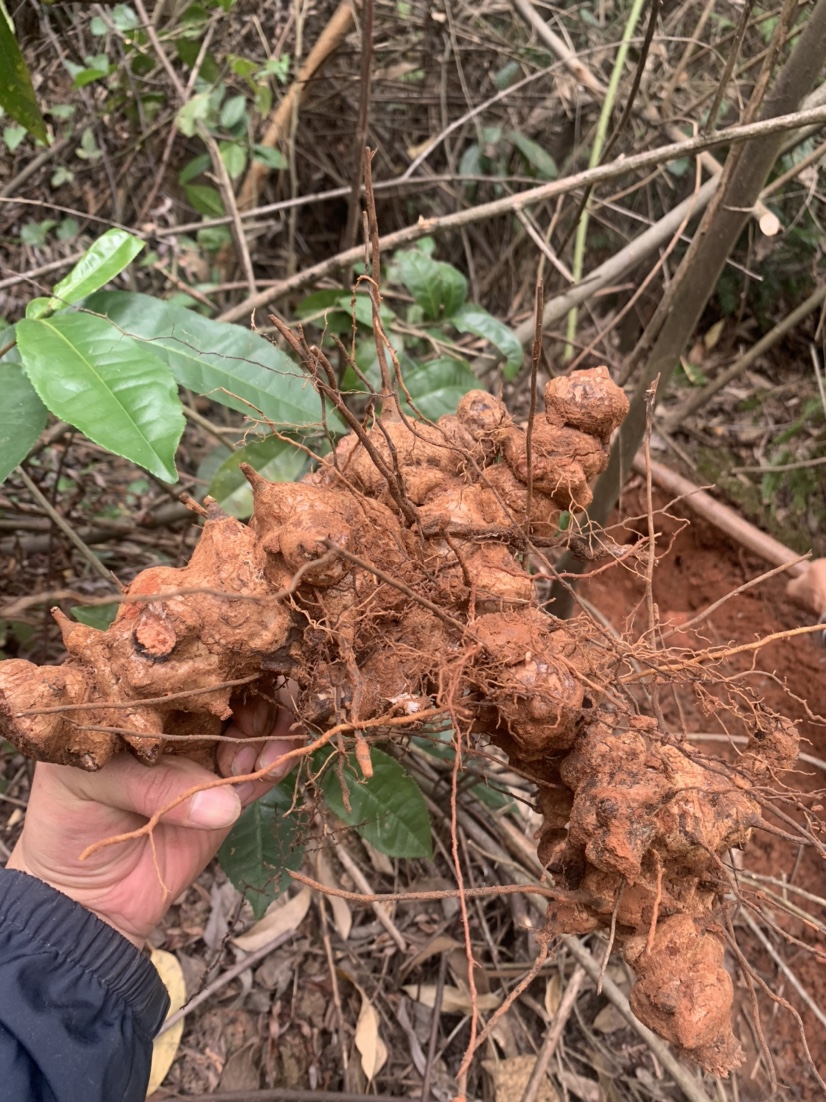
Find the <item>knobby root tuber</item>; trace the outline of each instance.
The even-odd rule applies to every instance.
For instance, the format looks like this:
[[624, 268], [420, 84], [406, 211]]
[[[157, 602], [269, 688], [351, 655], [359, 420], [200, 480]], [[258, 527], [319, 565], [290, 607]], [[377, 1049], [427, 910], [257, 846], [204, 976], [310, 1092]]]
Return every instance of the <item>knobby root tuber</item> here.
[[286, 677], [297, 683], [296, 717], [310, 730], [438, 708], [471, 740], [492, 740], [538, 788], [540, 858], [561, 894], [547, 909], [551, 933], [583, 933], [610, 926], [638, 978], [630, 999], [638, 1017], [712, 1073], [724, 1075], [742, 1059], [731, 1028], [732, 983], [723, 962], [724, 854], [745, 843], [761, 819], [750, 785], [794, 764], [798, 738], [792, 725], [774, 721], [759, 729], [735, 769], [696, 756], [612, 691], [619, 659], [583, 618], [562, 625], [540, 608], [525, 558], [558, 538], [560, 512], [585, 508], [591, 500], [590, 482], [607, 464], [609, 436], [626, 414], [629, 403], [603, 367], [552, 380], [545, 390], [545, 418], [536, 418], [530, 440], [495, 397], [474, 390], [434, 425], [405, 417], [393, 402], [370, 429], [354, 431], [300, 484], [272, 483], [245, 467], [256, 505], [248, 527], [210, 503], [200, 541], [187, 567], [147, 569], [133, 581], [112, 625], [104, 632], [72, 622], [55, 609], [69, 658], [59, 667], [38, 667], [20, 659], [0, 662], [0, 731], [26, 755], [95, 770], [125, 746], [149, 766], [167, 751], [211, 758], [236, 686], [270, 697]]

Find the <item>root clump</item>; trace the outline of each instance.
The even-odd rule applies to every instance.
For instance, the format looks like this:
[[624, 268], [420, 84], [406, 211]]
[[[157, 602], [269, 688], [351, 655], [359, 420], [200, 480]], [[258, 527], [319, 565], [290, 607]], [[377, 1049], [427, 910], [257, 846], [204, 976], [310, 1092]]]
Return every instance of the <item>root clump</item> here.
[[742, 1059], [731, 1029], [732, 983], [723, 962], [724, 855], [743, 844], [762, 819], [750, 784], [794, 764], [798, 739], [791, 723], [759, 731], [734, 770], [699, 759], [613, 692], [618, 656], [582, 619], [562, 624], [539, 607], [526, 556], [557, 539], [560, 512], [585, 508], [592, 498], [589, 483], [607, 464], [609, 436], [625, 416], [629, 403], [603, 367], [550, 381], [545, 392], [545, 418], [536, 418], [530, 438], [495, 397], [478, 390], [463, 396], [456, 413], [432, 424], [402, 416], [398, 404], [366, 431], [352, 432], [302, 484], [271, 483], [246, 467], [256, 506], [249, 526], [223, 514], [213, 502], [192, 560], [185, 568], [155, 567], [136, 577], [111, 627], [103, 633], [55, 613], [70, 657], [59, 667], [39, 667], [18, 659], [0, 663], [0, 732], [30, 757], [95, 770], [125, 747], [149, 766], [167, 751], [210, 758], [237, 688], [271, 697], [286, 677], [297, 683], [296, 717], [311, 731], [402, 715], [440, 708], [468, 741], [493, 741], [538, 788], [539, 856], [561, 896], [548, 906], [548, 929], [557, 934], [608, 928], [638, 977], [630, 999], [638, 1017], [709, 1071], [724, 1075]]

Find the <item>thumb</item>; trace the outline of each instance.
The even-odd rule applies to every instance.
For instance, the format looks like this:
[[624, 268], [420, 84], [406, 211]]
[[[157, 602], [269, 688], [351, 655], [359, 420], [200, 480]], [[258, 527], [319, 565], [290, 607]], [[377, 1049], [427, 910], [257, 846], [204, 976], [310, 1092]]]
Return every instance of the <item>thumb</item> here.
[[146, 767], [127, 753], [110, 760], [98, 773], [86, 773], [67, 767], [54, 767], [65, 769], [71, 776], [65, 779], [78, 798], [97, 802], [117, 810], [134, 813], [147, 819], [193, 789], [202, 788], [164, 814], [161, 821], [166, 824], [202, 829], [225, 829], [232, 825], [241, 813], [241, 801], [232, 787], [228, 785], [208, 789], [204, 787], [217, 781], [215, 775], [188, 758], [165, 754], [157, 766]]

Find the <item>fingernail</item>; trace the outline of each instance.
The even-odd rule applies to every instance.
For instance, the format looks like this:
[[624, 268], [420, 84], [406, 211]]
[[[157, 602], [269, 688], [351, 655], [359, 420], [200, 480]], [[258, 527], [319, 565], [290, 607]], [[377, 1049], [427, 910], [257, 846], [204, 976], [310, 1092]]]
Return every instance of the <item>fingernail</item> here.
[[[264, 769], [268, 767], [273, 766], [283, 757], [287, 750], [282, 742], [276, 741], [269, 741], [265, 746], [258, 759], [257, 765], [258, 769]], [[277, 768], [273, 768], [268, 775], [269, 780], [274, 780], [279, 779], [283, 772], [288, 767], [290, 763], [286, 763], [282, 769]]]
[[233, 759], [231, 767], [231, 776], [240, 776], [252, 772], [255, 762], [257, 754], [257, 746], [251, 746], [247, 745], [240, 748]]
[[208, 829], [218, 829], [227, 827], [236, 821], [241, 811], [241, 799], [229, 786], [197, 792], [190, 801], [189, 820], [192, 825]]

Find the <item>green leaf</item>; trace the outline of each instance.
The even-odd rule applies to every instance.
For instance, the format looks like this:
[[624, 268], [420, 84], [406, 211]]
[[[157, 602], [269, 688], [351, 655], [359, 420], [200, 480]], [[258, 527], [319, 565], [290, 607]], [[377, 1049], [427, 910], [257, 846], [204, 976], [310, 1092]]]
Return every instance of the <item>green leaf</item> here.
[[75, 620], [87, 626], [103, 631], [107, 629], [117, 614], [120, 605], [115, 602], [110, 604], [93, 606], [76, 605], [70, 607], [70, 611]]
[[199, 249], [207, 253], [211, 252], [216, 253], [232, 242], [232, 236], [227, 226], [220, 225], [197, 230], [196, 238]]
[[439, 760], [453, 762], [455, 758], [454, 739], [454, 733], [452, 729], [429, 731], [425, 734], [413, 736], [411, 740], [420, 749]]
[[485, 782], [480, 781], [470, 787], [469, 791], [482, 803], [495, 810], [509, 812], [516, 806], [514, 800], [504, 792]]
[[263, 476], [272, 482], [289, 482], [297, 480], [307, 467], [307, 457], [305, 452], [276, 436], [270, 436], [240, 448], [227, 458], [215, 474], [208, 491], [226, 513], [242, 519], [250, 516], [253, 510], [253, 498], [251, 489], [239, 467], [242, 462], [249, 464]]
[[[353, 326], [353, 318], [369, 330], [373, 328], [372, 305], [371, 299], [365, 290], [361, 290], [354, 296], [331, 289], [316, 292], [303, 299], [296, 309], [295, 314], [298, 319], [312, 322], [318, 328], [337, 335], [351, 334]], [[389, 334], [390, 328], [398, 319], [391, 309], [382, 303], [380, 310], [380, 319], [385, 332]], [[394, 337], [394, 347], [402, 343]]]
[[549, 180], [556, 179], [559, 174], [558, 167], [552, 157], [538, 144], [517, 131], [512, 130], [507, 133], [509, 138], [529, 163], [536, 169], [539, 177]]
[[64, 242], [69, 242], [78, 237], [80, 230], [80, 226], [77, 220], [72, 217], [66, 217], [61, 221], [56, 230], [56, 236], [59, 241]]
[[666, 164], [667, 171], [678, 178], [684, 176], [692, 166], [691, 158], [679, 158]]
[[179, 173], [178, 178], [181, 185], [187, 184], [205, 171], [211, 165], [211, 159], [209, 155], [205, 153], [195, 157], [190, 160]]
[[53, 295], [49, 303], [51, 309], [55, 311], [86, 297], [105, 285], [127, 267], [145, 247], [145, 243], [125, 230], [111, 229], [94, 242], [75, 266], [53, 289]]
[[0, 391], [3, 397], [0, 403], [0, 482], [4, 481], [11, 471], [24, 459], [44, 428], [47, 417], [47, 411], [26, 375], [21, 364], [12, 358], [17, 356], [17, 349], [12, 349], [0, 363]]
[[169, 483], [178, 481], [173, 457], [185, 424], [175, 382], [166, 364], [147, 347], [123, 335], [104, 318], [77, 312], [62, 312], [50, 318], [38, 320], [25, 319], [16, 325], [18, 345], [26, 373], [44, 405], [58, 417], [74, 425], [100, 446], [135, 463]]
[[[180, 385], [249, 416], [255, 416], [258, 411], [278, 428], [305, 427], [320, 424], [321, 406], [319, 398], [298, 367], [276, 346], [259, 335], [238, 325], [218, 322], [146, 295], [123, 292], [99, 292], [84, 303], [87, 309], [106, 316], [124, 332], [151, 343], [151, 349], [166, 362]], [[332, 431], [343, 432], [342, 422], [329, 410], [328, 423]]]
[[496, 72], [493, 78], [494, 83], [497, 90], [501, 91], [507, 88], [517, 80], [520, 72], [520, 66], [517, 61], [511, 60]]
[[245, 118], [247, 111], [247, 103], [246, 98], [242, 93], [229, 98], [222, 107], [220, 113], [220, 118], [221, 124], [225, 129], [230, 130]]
[[29, 301], [26, 307], [25, 316], [30, 319], [37, 319], [49, 316], [54, 312], [50, 305], [52, 299], [44, 297], [38, 297]]
[[[346, 294], [339, 296], [338, 305], [347, 315], [349, 324], [347, 329], [351, 328], [352, 319], [354, 315], [357, 322], [370, 330], [373, 330], [373, 303], [365, 288], [360, 288], [355, 296]], [[393, 311], [382, 302], [379, 309], [379, 317], [383, 329], [388, 333], [391, 326], [397, 319]]]
[[441, 356], [404, 372], [404, 381], [416, 408], [427, 419], [434, 421], [444, 414], [455, 413], [460, 398], [470, 390], [478, 387], [479, 382], [465, 361], [451, 356]]
[[[432, 854], [431, 826], [427, 807], [420, 789], [399, 763], [380, 750], [370, 747], [373, 776], [365, 781], [354, 761], [348, 756], [341, 772], [334, 763], [324, 773], [321, 783], [324, 799], [334, 814], [379, 850], [389, 856], [413, 858], [430, 858]], [[347, 812], [342, 796], [340, 772], [346, 785], [351, 809]]]
[[520, 341], [513, 331], [477, 304], [465, 304], [449, 320], [461, 333], [469, 333], [487, 339], [501, 352], [504, 358], [503, 371], [507, 379], [512, 379], [517, 375], [523, 364], [523, 351]]
[[300, 812], [290, 812], [294, 799], [295, 779], [291, 778], [276, 786], [244, 810], [217, 853], [220, 864], [234, 886], [243, 893], [251, 905], [256, 919], [260, 919], [268, 907], [292, 882], [287, 870], [297, 870], [301, 865], [304, 847], [297, 838], [305, 816]]
[[451, 265], [433, 259], [417, 248], [396, 254], [395, 258], [401, 280], [428, 318], [436, 320], [453, 315], [465, 301], [467, 296], [467, 282], [464, 276]]
[[[308, 295], [300, 301], [295, 310], [295, 317], [300, 320], [323, 320], [326, 313], [329, 318], [329, 313], [336, 310], [341, 311], [340, 301], [342, 297], [341, 292], [335, 289], [325, 289]], [[349, 309], [346, 313], [348, 328], [350, 324]]]
[[52, 219], [45, 219], [39, 222], [30, 222], [23, 225], [20, 232], [20, 235], [22, 243], [30, 246], [39, 247], [45, 244], [46, 238], [50, 230], [58, 224], [56, 220]]
[[460, 161], [459, 168], [459, 175], [463, 177], [468, 176], [478, 176], [483, 175], [483, 160], [480, 147], [477, 143], [473, 143], [465, 150]]
[[28, 69], [15, 37], [12, 23], [4, 1], [0, 0], [0, 107], [38, 139], [47, 144], [48, 138], [45, 123], [39, 108]]
[[253, 151], [255, 160], [265, 165], [272, 170], [282, 170], [286, 168], [288, 164], [287, 158], [280, 150], [257, 144], [255, 144]]
[[198, 500], [202, 501], [207, 491], [204, 486], [209, 487], [217, 472], [225, 460], [233, 454], [231, 448], [224, 445], [218, 445], [206, 453], [197, 466], [196, 476], [200, 484], [195, 494]]
[[75, 88], [82, 88], [109, 75], [109, 69], [86, 68], [80, 70], [75, 76], [73, 80], [73, 84]]
[[4, 143], [10, 152], [14, 152], [23, 140], [26, 135], [27, 131], [24, 126], [16, 125], [9, 125], [4, 128], [3, 133], [3, 139]]
[[198, 39], [189, 39], [179, 38], [175, 43], [175, 48], [179, 58], [189, 68], [193, 70], [200, 57], [200, 67], [198, 71], [198, 76], [202, 82], [214, 83], [219, 80], [221, 75], [221, 68], [213, 54], [208, 51], [202, 58], [201, 51], [202, 42]]
[[183, 186], [187, 201], [194, 210], [207, 217], [223, 217], [225, 213], [223, 201], [218, 190], [207, 185], [200, 185], [191, 184]]
[[223, 142], [219, 144], [220, 154], [229, 176], [233, 181], [239, 178], [245, 169], [247, 160], [247, 154], [242, 145], [237, 142]]
[[211, 107], [209, 93], [203, 92], [194, 96], [179, 109], [175, 119], [175, 123], [179, 131], [187, 137], [193, 137], [196, 133], [198, 122], [206, 119], [210, 112]]

